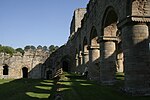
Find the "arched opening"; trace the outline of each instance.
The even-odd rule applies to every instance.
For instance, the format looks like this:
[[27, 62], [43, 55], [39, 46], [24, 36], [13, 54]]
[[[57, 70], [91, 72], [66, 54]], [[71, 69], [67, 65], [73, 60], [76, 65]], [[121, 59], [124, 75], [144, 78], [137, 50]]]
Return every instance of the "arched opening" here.
[[[101, 65], [102, 65], [101, 68], [101, 72], [100, 77], [101, 75], [101, 81], [105, 83], [111, 83], [115, 82], [116, 74], [115, 76], [117, 69], [117, 64], [121, 64], [121, 62], [122, 58], [120, 58], [122, 54], [120, 53], [122, 52], [120, 46], [121, 48], [121, 37], [120, 39], [121, 35], [120, 32], [117, 27], [118, 20], [118, 16], [113, 7], [108, 7], [105, 12], [103, 19], [102, 28], [102, 34], [100, 43], [101, 49], [100, 53], [101, 55], [101, 62], [102, 60]], [[118, 53], [118, 49], [120, 50]], [[119, 43], [119, 47], [118, 45]], [[118, 55], [119, 53], [119, 57]]]
[[49, 70], [47, 71], [46, 72], [46, 79], [48, 79], [52, 78], [52, 72], [53, 71]]
[[100, 54], [99, 47], [100, 46], [99, 43], [97, 42], [98, 40], [98, 36], [97, 31], [95, 27], [93, 27], [90, 35], [90, 43], [88, 48], [89, 50], [89, 61], [92, 62], [96, 60], [100, 57], [100, 55], [99, 52]]
[[27, 67], [23, 67], [22, 70], [23, 78], [28, 78], [28, 68]]
[[89, 57], [88, 46], [87, 38], [85, 37], [83, 41], [83, 48], [82, 57], [83, 55], [82, 63], [85, 64], [89, 61]]
[[92, 80], [97, 80], [98, 82], [100, 75], [99, 71], [100, 73], [99, 69], [100, 71], [99, 67], [100, 69], [99, 64], [99, 62], [98, 64], [100, 56], [100, 52], [99, 47], [100, 49], [99, 45], [100, 46], [98, 42], [98, 35], [97, 31], [95, 27], [92, 27], [89, 40], [89, 44], [88, 48], [89, 52], [89, 56], [88, 71], [88, 77]]
[[90, 45], [93, 46], [99, 46], [98, 42], [97, 44], [98, 36], [97, 31], [95, 27], [93, 27], [90, 35]]
[[64, 72], [69, 72], [69, 65], [67, 61], [63, 61], [63, 68], [62, 68]]
[[79, 46], [78, 59], [78, 64], [79, 66], [82, 65], [82, 54], [81, 47], [81, 43]]
[[73, 62], [72, 58], [68, 55], [64, 55], [66, 56], [62, 57], [61, 62], [61, 67], [63, 71], [64, 72], [68, 72], [75, 71], [75, 69], [73, 67]]
[[8, 74], [9, 70], [9, 68], [8, 70], [9, 66], [5, 64], [3, 67], [3, 75], [8, 75], [9, 73]]

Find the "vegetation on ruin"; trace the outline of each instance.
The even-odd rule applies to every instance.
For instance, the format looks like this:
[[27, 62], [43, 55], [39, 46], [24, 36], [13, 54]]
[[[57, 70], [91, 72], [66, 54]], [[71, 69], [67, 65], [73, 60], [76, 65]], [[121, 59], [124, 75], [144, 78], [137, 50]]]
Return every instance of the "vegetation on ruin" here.
[[150, 97], [145, 97], [139, 96], [141, 97], [127, 95], [127, 94], [122, 93], [120, 89], [124, 86], [123, 85], [124, 76], [122, 73], [118, 73], [116, 74], [117, 78], [117, 83], [114, 85], [110, 86], [102, 85], [99, 83], [87, 80], [82, 76], [74, 74], [68, 74], [66, 73], [62, 75], [61, 74], [60, 78], [56, 78], [52, 80], [43, 80], [37, 79], [39, 80], [31, 79], [25, 79], [11, 80], [7, 80], [1, 79], [0, 82], [0, 100], [44, 100], [54, 100], [54, 96], [55, 98], [57, 93], [58, 94], [62, 97], [63, 97], [63, 100], [150, 100]]
[[3, 52], [8, 54], [13, 55], [13, 54], [15, 51], [13, 48], [8, 46], [4, 46], [0, 45], [0, 52]]
[[0, 43], [0, 54], [1, 52], [6, 53], [12, 55], [16, 52], [19, 52], [23, 55], [25, 51], [30, 50], [28, 49], [34, 50], [39, 49], [43, 49], [45, 51], [49, 51], [47, 52], [51, 53], [58, 49], [59, 47], [58, 46], [50, 45], [49, 47], [45, 46], [42, 46], [40, 45], [36, 47], [32, 45], [28, 45], [26, 46], [22, 49], [23, 48], [18, 48], [14, 49], [13, 47], [7, 46], [2, 46]]

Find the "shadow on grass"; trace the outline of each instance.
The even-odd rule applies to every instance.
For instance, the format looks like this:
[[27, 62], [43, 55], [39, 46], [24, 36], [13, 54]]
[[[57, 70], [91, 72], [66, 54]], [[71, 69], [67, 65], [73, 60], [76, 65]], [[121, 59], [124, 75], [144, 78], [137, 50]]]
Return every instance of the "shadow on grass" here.
[[53, 81], [48, 81], [50, 80], [44, 81], [46, 80], [32, 79], [19, 79], [15, 80], [0, 80], [0, 100], [49, 100], [48, 98], [50, 95], [50, 90], [53, 88], [54, 84], [53, 86]]
[[117, 74], [117, 83], [112, 86], [101, 85], [100, 83], [95, 82], [88, 80], [83, 76], [75, 75], [68, 75], [67, 73], [66, 78], [67, 76], [68, 80], [62, 80], [58, 82], [63, 85], [59, 88], [64, 100], [149, 100], [150, 98], [150, 97], [136, 97], [130, 96], [125, 94], [120, 91], [120, 87], [122, 87], [124, 83], [124, 75]]

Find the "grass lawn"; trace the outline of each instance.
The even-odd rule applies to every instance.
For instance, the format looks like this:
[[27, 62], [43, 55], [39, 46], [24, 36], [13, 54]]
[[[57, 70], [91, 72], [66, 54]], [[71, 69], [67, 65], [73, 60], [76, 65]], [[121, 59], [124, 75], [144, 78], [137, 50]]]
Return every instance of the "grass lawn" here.
[[61, 95], [63, 98], [63, 100], [150, 100], [150, 97], [134, 97], [121, 93], [119, 90], [120, 87], [123, 86], [123, 80], [124, 78], [122, 74], [120, 73], [117, 74], [118, 83], [112, 86], [103, 86], [98, 83], [87, 80], [86, 81], [83, 77], [73, 74], [66, 74], [61, 76], [59, 80], [58, 79], [52, 80], [38, 80], [28, 79], [8, 80], [0, 80], [0, 100], [54, 100], [54, 95], [57, 94], [61, 94]]
[[50, 90], [52, 89], [53, 85], [53, 81], [47, 80], [41, 80], [25, 79], [20, 79], [16, 80], [0, 80], [0, 100], [40, 100], [38, 99], [43, 100], [47, 100], [49, 98], [50, 94]]

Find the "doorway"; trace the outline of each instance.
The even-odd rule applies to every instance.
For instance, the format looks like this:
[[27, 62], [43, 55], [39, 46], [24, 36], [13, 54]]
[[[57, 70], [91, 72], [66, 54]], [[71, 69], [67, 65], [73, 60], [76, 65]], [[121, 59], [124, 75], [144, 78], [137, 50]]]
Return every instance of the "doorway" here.
[[28, 78], [28, 68], [24, 67], [22, 68], [23, 78]]

